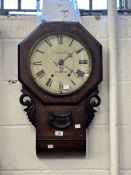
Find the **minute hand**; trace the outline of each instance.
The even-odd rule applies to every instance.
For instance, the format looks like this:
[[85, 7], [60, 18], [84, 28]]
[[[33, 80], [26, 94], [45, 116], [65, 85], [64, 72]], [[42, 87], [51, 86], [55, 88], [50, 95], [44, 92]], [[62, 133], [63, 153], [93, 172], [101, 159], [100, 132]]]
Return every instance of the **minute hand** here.
[[75, 71], [70, 68], [64, 65], [65, 68], [71, 72], [69, 73], [74, 73], [76, 76], [76, 73], [74, 72]]

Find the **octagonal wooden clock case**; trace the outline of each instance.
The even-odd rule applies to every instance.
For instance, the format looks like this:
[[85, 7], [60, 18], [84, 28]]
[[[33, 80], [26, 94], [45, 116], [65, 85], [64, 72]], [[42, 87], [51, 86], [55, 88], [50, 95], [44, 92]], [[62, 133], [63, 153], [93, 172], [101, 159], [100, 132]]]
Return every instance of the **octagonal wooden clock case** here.
[[22, 94], [20, 98], [20, 103], [25, 106], [25, 110], [27, 113], [29, 119], [36, 129], [36, 149], [37, 153], [77, 153], [81, 153], [85, 154], [86, 150], [86, 129], [89, 125], [94, 117], [95, 109], [101, 102], [100, 98], [98, 95], [98, 85], [102, 80], [102, 48], [100, 44], [80, 23], [74, 22], [43, 22], [27, 37], [19, 44], [18, 70], [18, 74], [19, 80], [22, 84]]

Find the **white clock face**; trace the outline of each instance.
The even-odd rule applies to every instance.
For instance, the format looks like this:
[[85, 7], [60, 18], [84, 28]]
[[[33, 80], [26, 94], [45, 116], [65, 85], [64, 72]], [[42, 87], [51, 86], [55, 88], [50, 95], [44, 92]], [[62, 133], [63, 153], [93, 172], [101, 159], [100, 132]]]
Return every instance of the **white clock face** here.
[[70, 94], [76, 91], [82, 87], [88, 79], [90, 75], [92, 66], [92, 62], [90, 52], [85, 48], [83, 44], [73, 37], [65, 34], [55, 34], [48, 36], [37, 43], [33, 49], [30, 59], [30, 71], [33, 78], [39, 87], [48, 92], [52, 94], [59, 95], [65, 95]]

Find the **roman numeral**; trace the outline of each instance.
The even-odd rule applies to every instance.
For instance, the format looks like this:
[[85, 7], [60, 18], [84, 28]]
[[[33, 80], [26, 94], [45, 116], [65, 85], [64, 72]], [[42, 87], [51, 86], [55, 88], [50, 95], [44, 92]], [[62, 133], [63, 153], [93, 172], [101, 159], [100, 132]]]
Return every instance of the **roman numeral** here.
[[43, 70], [42, 70], [38, 72], [37, 71], [36, 75], [39, 79], [43, 77], [45, 75], [45, 71]]
[[78, 77], [84, 77], [85, 74], [86, 73], [78, 69], [76, 73]]
[[50, 77], [46, 83], [46, 86], [51, 87], [51, 85], [53, 81]]
[[60, 81], [59, 84], [59, 90], [61, 94], [63, 90], [63, 85]]
[[72, 80], [71, 81], [73, 85], [75, 85], [77, 84]]
[[72, 39], [69, 45], [70, 48], [72, 44], [74, 40], [74, 39]]
[[33, 65], [42, 65], [42, 61], [36, 61], [38, 62], [33, 62]]
[[45, 52], [38, 50], [35, 51], [42, 53], [46, 53]]
[[88, 64], [88, 60], [79, 60], [79, 64]]
[[49, 39], [46, 39], [45, 41], [51, 48], [53, 46]]
[[59, 44], [63, 44], [63, 36], [61, 35], [57, 35], [58, 42]]
[[79, 54], [85, 49], [83, 48], [82, 48], [77, 51], [75, 52], [78, 54]]

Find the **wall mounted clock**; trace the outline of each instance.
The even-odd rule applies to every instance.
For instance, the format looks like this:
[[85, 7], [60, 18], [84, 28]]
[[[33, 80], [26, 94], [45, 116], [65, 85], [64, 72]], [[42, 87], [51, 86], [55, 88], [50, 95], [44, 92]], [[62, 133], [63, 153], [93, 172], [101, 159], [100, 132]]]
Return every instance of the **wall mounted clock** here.
[[102, 48], [99, 42], [80, 24], [76, 22], [43, 22], [26, 38], [19, 44], [19, 59], [18, 64], [19, 80], [23, 86], [22, 91], [23, 93], [20, 98], [20, 101], [22, 105], [26, 106], [25, 111], [26, 111], [31, 122], [36, 128], [36, 149], [37, 153], [63, 153], [67, 152], [74, 153], [86, 153], [86, 129], [89, 125], [94, 117], [95, 108], [99, 105], [101, 101], [98, 95], [98, 85], [102, 80]]

